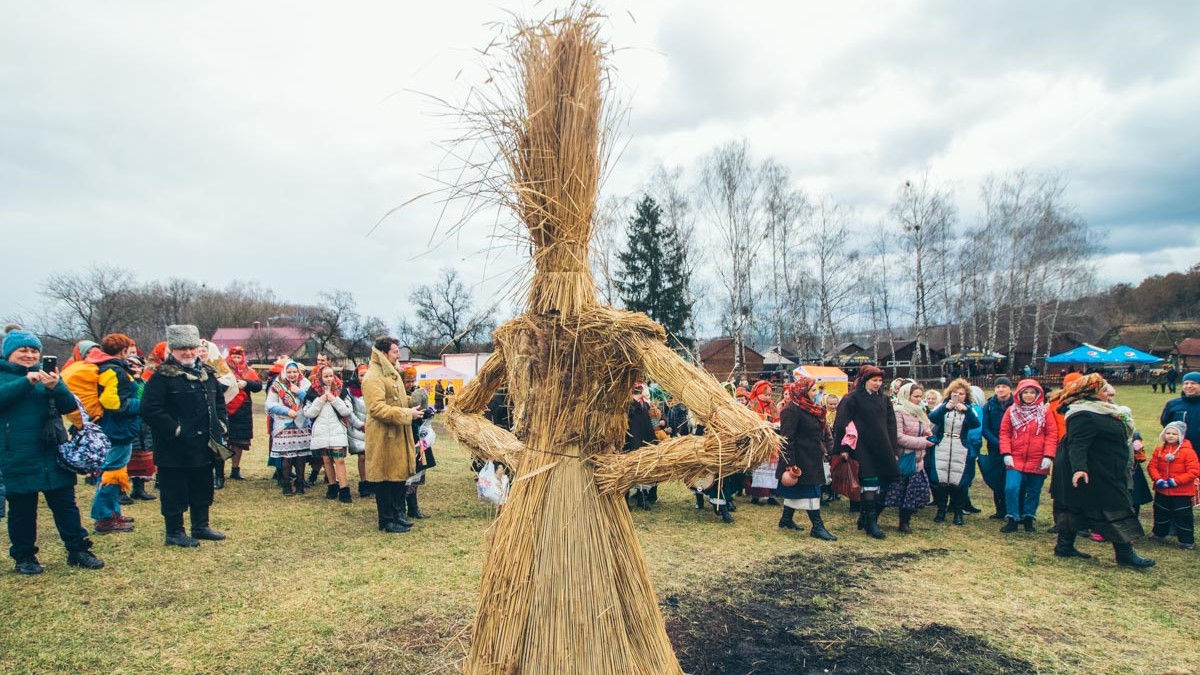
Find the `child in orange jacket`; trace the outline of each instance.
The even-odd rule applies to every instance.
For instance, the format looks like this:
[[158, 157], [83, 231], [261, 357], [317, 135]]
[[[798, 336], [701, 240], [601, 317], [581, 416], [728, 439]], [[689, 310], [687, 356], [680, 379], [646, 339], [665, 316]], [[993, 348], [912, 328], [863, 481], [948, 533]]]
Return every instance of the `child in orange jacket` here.
[[1155, 487], [1153, 539], [1163, 541], [1173, 524], [1181, 547], [1189, 550], [1194, 548], [1194, 519], [1192, 511], [1192, 498], [1196, 493], [1195, 482], [1200, 476], [1200, 460], [1186, 437], [1186, 425], [1182, 422], [1176, 421], [1168, 424], [1159, 435], [1162, 442], [1154, 451], [1150, 459], [1148, 468]]

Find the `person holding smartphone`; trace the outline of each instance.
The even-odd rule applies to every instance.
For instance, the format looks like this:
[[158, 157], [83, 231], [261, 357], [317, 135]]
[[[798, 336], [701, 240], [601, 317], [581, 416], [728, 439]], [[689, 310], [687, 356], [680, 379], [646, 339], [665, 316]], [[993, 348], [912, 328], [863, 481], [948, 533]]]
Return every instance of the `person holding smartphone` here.
[[44, 572], [38, 557], [37, 536], [38, 494], [42, 494], [53, 516], [58, 533], [66, 548], [68, 565], [92, 569], [102, 568], [105, 564], [89, 551], [93, 546], [83, 525], [75, 497], [76, 475], [60, 467], [55, 450], [66, 439], [59, 415], [77, 410], [76, 400], [56, 372], [42, 370], [42, 345], [39, 337], [14, 325], [7, 330], [0, 348], [0, 425], [6, 430], [0, 437], [0, 475], [4, 476], [10, 556], [14, 559], [16, 572], [27, 576]]

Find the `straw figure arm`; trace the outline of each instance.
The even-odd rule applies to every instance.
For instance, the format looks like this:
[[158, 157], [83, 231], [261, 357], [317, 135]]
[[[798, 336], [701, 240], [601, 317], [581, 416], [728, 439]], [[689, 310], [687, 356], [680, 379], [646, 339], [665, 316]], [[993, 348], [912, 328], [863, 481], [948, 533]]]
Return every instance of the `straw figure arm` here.
[[474, 457], [486, 461], [498, 461], [513, 467], [514, 456], [524, 451], [526, 447], [509, 431], [497, 426], [483, 416], [492, 395], [504, 381], [506, 370], [505, 360], [498, 349], [485, 363], [478, 373], [450, 403], [446, 412], [446, 426], [453, 436], [469, 450]]
[[603, 493], [624, 492], [634, 483], [655, 483], [678, 479], [691, 482], [704, 477], [721, 477], [750, 470], [780, 451], [781, 439], [773, 428], [747, 408], [737, 403], [715, 379], [686, 362], [663, 344], [646, 339], [642, 345], [643, 365], [649, 377], [680, 398], [705, 428], [704, 436], [680, 436], [630, 453], [593, 456], [596, 484]]

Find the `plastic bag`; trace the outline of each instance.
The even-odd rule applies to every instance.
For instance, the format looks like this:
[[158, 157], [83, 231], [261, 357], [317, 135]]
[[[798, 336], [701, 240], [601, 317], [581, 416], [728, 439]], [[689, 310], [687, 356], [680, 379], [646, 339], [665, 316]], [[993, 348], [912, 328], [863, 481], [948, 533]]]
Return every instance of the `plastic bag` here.
[[859, 501], [861, 497], [861, 487], [858, 480], [858, 462], [852, 459], [842, 460], [840, 456], [835, 456], [833, 460], [832, 475], [832, 485], [834, 491], [854, 501]]
[[480, 500], [485, 501], [497, 506], [503, 505], [506, 500], [505, 486], [497, 475], [494, 462], [489, 461], [480, 472], [477, 477], [477, 492]]

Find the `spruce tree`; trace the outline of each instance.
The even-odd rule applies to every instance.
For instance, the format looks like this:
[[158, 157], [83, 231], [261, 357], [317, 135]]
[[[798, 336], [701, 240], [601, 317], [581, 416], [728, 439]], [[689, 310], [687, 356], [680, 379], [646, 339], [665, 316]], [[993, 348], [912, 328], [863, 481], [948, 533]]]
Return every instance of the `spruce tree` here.
[[637, 205], [635, 215], [629, 220], [626, 230], [626, 248], [617, 256], [621, 266], [615, 283], [625, 306], [628, 310], [643, 312], [662, 325], [670, 335], [687, 345], [692, 342], [683, 333], [691, 314], [691, 307], [687, 301], [687, 290], [689, 279], [686, 262], [686, 250], [679, 231], [674, 225], [661, 223], [661, 210], [653, 198], [646, 194]]

